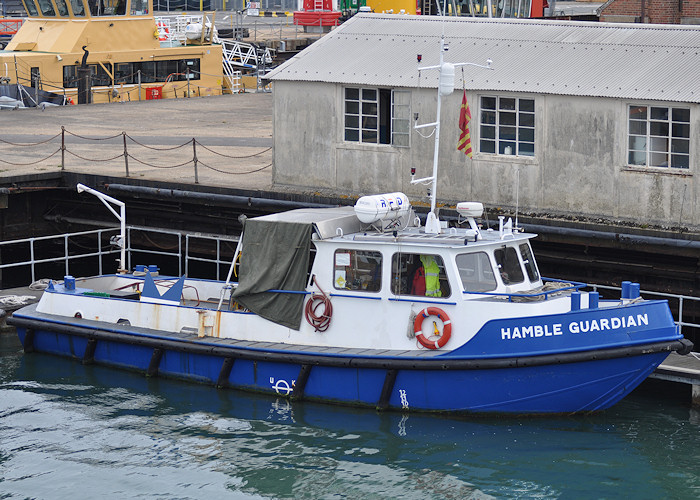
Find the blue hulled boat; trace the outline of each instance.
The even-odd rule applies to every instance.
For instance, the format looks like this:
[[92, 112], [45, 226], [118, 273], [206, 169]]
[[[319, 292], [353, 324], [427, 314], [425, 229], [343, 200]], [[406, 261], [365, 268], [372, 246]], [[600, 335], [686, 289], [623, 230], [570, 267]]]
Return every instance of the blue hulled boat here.
[[[528, 240], [534, 235], [506, 229], [483, 230], [474, 223], [474, 203], [467, 207], [468, 228], [453, 228], [431, 235], [418, 222], [404, 197], [398, 194], [361, 198], [355, 207], [295, 210], [248, 220], [236, 256], [239, 282], [221, 282], [152, 275], [148, 270], [79, 279], [69, 277], [48, 287], [38, 303], [17, 311], [7, 322], [16, 326], [26, 352], [37, 351], [211, 384], [281, 394], [291, 397], [386, 408], [460, 412], [564, 413], [599, 410], [613, 405], [643, 381], [672, 351], [687, 352], [691, 344], [680, 335], [665, 301], [641, 299], [636, 284], [626, 282], [620, 300], [600, 300], [597, 293], [580, 291], [585, 285], [541, 278]], [[369, 205], [377, 207], [380, 219], [365, 224]]]
[[76, 279], [69, 277], [48, 287], [38, 303], [17, 311], [7, 322], [16, 326], [26, 352], [39, 351], [176, 378], [313, 400], [388, 409], [458, 412], [559, 413], [596, 411], [612, 406], [639, 385], [671, 352], [688, 353], [693, 345], [682, 337], [665, 300], [643, 300], [637, 284], [625, 282], [620, 299], [604, 300], [581, 284], [541, 278], [529, 241], [532, 237], [501, 217], [498, 227], [485, 229], [476, 222], [484, 214], [481, 202], [458, 203], [459, 222], [451, 227], [437, 217], [436, 203], [441, 95], [452, 91], [455, 65], [442, 62], [446, 46], [442, 40], [439, 66], [422, 68], [440, 70], [436, 123], [415, 126], [436, 128], [433, 176], [411, 182], [431, 184], [431, 209], [423, 225], [403, 193], [361, 197], [353, 207], [294, 210], [247, 220], [226, 281], [211, 281], [154, 275], [149, 269], [124, 270], [124, 253], [119, 274]]

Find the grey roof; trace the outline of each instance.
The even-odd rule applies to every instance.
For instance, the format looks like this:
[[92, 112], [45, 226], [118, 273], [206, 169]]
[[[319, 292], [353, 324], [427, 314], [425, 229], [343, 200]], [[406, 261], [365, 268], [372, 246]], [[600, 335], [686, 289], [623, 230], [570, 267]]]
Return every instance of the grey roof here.
[[[672, 101], [700, 103], [700, 26], [682, 25], [656, 25], [540, 20], [496, 19], [372, 14], [358, 14], [267, 75], [271, 80], [301, 81], [396, 87], [437, 87], [438, 71], [421, 71], [420, 83], [416, 54], [423, 54], [421, 66], [438, 65], [440, 36], [443, 32], [450, 47], [444, 58], [449, 62], [470, 62], [484, 64], [487, 58], [493, 59], [492, 71], [466, 66], [464, 72], [467, 89]], [[456, 87], [462, 86], [461, 68], [456, 69]]]

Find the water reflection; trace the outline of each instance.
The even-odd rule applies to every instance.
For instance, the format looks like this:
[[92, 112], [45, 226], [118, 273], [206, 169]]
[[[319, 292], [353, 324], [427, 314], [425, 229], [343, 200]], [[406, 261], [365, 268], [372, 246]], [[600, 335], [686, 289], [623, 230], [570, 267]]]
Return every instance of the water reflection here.
[[641, 498], [695, 498], [700, 484], [698, 437], [700, 426], [683, 402], [671, 401], [652, 392], [636, 393], [616, 407], [601, 414], [566, 418], [453, 418], [416, 414], [385, 413], [310, 403], [291, 403], [285, 400], [162, 379], [147, 379], [141, 375], [93, 366], [39, 354], [24, 356], [5, 342], [0, 347], [0, 491], [19, 497], [55, 498], [74, 494], [77, 483], [83, 496], [122, 497], [210, 498], [227, 494], [235, 497], [316, 498], [348, 497], [369, 498], [557, 498], [606, 498], [635, 496]]

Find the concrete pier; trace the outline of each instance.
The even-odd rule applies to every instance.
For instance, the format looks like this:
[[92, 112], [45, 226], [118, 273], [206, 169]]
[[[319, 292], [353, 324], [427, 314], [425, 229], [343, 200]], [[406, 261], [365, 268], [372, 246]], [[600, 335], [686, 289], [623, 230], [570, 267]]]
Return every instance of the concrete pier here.
[[[175, 182], [235, 188], [268, 190], [272, 189], [272, 99], [270, 93], [246, 93], [221, 96], [52, 107], [43, 110], [35, 108], [1, 112], [3, 132], [0, 136], [0, 184], [7, 185], [27, 176], [69, 171], [114, 177], [126, 177], [123, 133], [128, 134], [128, 153], [133, 156], [128, 163], [129, 177], [141, 180]], [[192, 161], [180, 167], [173, 167], [193, 157], [192, 144], [178, 148], [195, 138], [200, 146], [196, 152], [199, 162], [196, 180]], [[61, 151], [62, 129], [65, 142], [65, 151]]]
[[695, 352], [685, 356], [679, 355], [675, 353], [671, 353], [667, 359], [649, 376], [652, 378], [688, 384], [691, 384], [691, 396], [693, 406], [700, 406], [700, 353]]

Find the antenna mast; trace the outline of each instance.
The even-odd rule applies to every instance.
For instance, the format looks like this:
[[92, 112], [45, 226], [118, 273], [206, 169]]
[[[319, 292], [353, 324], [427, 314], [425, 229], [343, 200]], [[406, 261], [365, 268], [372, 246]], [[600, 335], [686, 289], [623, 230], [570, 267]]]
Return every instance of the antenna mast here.
[[[414, 130], [429, 127], [434, 127], [435, 138], [434, 143], [433, 168], [432, 176], [415, 179], [415, 169], [411, 169], [411, 184], [426, 183], [431, 183], [429, 192], [431, 208], [428, 214], [425, 226], [425, 232], [429, 234], [440, 234], [441, 230], [440, 223], [436, 211], [436, 200], [438, 165], [441, 111], [441, 97], [450, 95], [454, 91], [455, 67], [466, 66], [474, 66], [491, 70], [492, 59], [487, 59], [486, 66], [474, 63], [454, 63], [444, 62], [444, 53], [449, 50], [449, 45], [445, 42], [444, 27], [443, 19], [443, 31], [440, 42], [439, 65], [418, 68], [419, 72], [423, 70], [440, 69], [438, 85], [436, 122], [418, 125], [418, 113], [414, 114], [415, 123]], [[420, 53], [417, 57], [418, 64], [422, 59]], [[445, 7], [443, 14], [447, 12]]]

